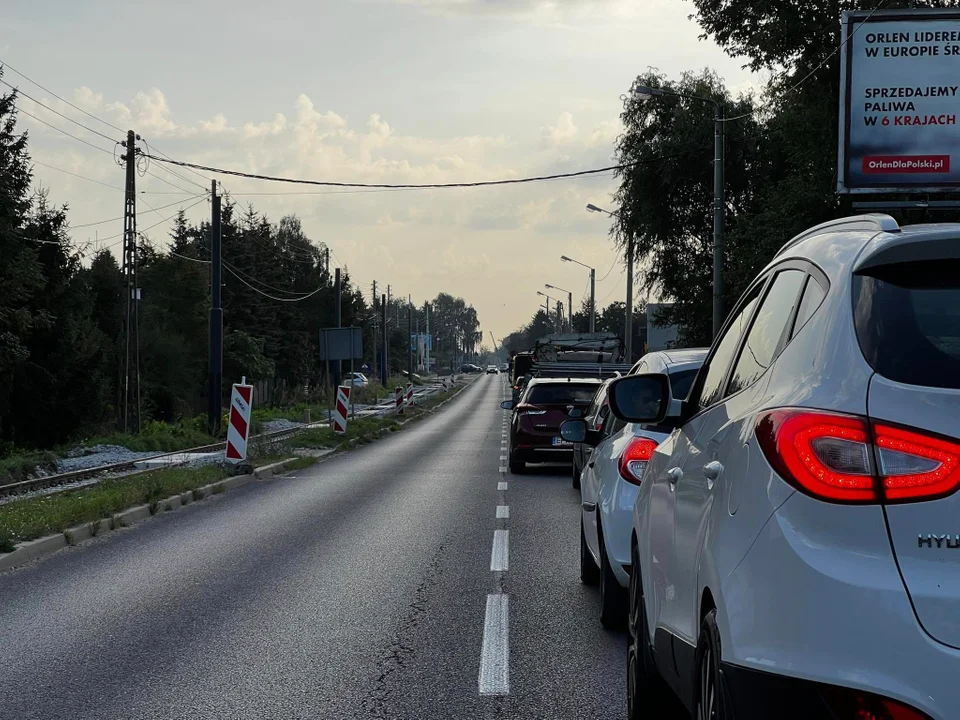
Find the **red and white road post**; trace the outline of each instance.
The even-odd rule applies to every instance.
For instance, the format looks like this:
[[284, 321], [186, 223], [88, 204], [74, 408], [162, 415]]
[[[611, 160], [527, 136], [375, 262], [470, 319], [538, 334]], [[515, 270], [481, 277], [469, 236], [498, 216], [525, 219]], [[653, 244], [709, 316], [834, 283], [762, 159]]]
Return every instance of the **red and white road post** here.
[[395, 404], [396, 414], [402, 415], [404, 411], [404, 403], [405, 395], [402, 386], [397, 386], [395, 390]]
[[414, 406], [414, 387], [412, 382], [408, 382], [406, 386], [406, 405], [410, 407]]
[[333, 418], [334, 434], [345, 434], [347, 429], [347, 420], [350, 403], [350, 398], [351, 386], [338, 386], [337, 391], [335, 412]]
[[225, 457], [227, 462], [234, 465], [239, 465], [247, 459], [247, 445], [249, 434], [253, 389], [252, 385], [247, 385], [245, 375], [240, 382], [232, 385], [231, 402]]

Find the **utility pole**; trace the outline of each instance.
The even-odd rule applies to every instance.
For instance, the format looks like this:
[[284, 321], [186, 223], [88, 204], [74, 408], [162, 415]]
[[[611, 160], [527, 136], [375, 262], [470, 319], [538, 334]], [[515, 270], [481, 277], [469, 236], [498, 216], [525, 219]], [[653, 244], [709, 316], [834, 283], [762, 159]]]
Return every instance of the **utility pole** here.
[[122, 271], [126, 298], [126, 308], [124, 326], [125, 343], [122, 385], [122, 405], [118, 408], [122, 414], [119, 425], [123, 432], [133, 431], [139, 433], [140, 425], [139, 350], [138, 317], [138, 306], [140, 295], [137, 279], [137, 249], [135, 168], [137, 155], [136, 140], [140, 138], [130, 129], [124, 146], [126, 151], [122, 158], [125, 162], [125, 187]]
[[429, 302], [427, 302], [424, 307], [425, 315], [425, 346], [426, 368], [426, 372], [430, 374], [430, 341], [431, 343], [429, 320]]
[[627, 363], [632, 365], [633, 361], [632, 343], [633, 335], [633, 269], [634, 265], [633, 252], [634, 243], [632, 233], [628, 238], [626, 254], [626, 263], [627, 277], [626, 282], [625, 333], [625, 358]]
[[724, 107], [719, 103], [715, 103], [715, 150], [714, 173], [714, 220], [713, 275], [713, 338], [717, 338], [724, 319], [723, 306], [724, 212], [724, 164], [725, 160], [724, 131]]
[[212, 203], [211, 226], [211, 306], [209, 318], [208, 379], [208, 429], [211, 435], [219, 436], [222, 414], [222, 360], [223, 338], [222, 283], [221, 212], [221, 199], [217, 192], [217, 183], [214, 179], [211, 183], [211, 199]]
[[596, 314], [595, 287], [595, 269], [591, 268], [590, 271], [590, 306], [591, 310], [590, 315], [589, 330], [590, 334], [595, 332]]
[[[336, 325], [337, 329], [342, 327], [341, 289], [341, 270], [338, 266], [335, 271], [335, 305]], [[342, 367], [340, 359], [334, 362], [334, 393], [341, 382], [341, 375]]]
[[411, 297], [408, 296], [408, 363], [408, 370], [409, 374], [408, 381], [412, 383], [413, 379], [414, 368], [413, 349], [411, 340], [413, 333], [413, 307]]
[[568, 292], [568, 304], [567, 308], [568, 326], [568, 332], [573, 333], [573, 313], [572, 292]]
[[563, 309], [563, 305], [561, 301], [557, 300], [556, 303], [557, 325], [558, 331], [562, 331], [564, 322]]
[[374, 312], [373, 315], [373, 356], [372, 375], [377, 377], [378, 360], [377, 362], [378, 350], [378, 332], [377, 328], [378, 322], [378, 315], [376, 311], [377, 301], [377, 282], [375, 279], [372, 284], [372, 304]]
[[325, 271], [327, 275], [329, 275], [330, 269], [330, 251], [329, 247], [325, 247]]
[[381, 383], [385, 389], [388, 383], [389, 373], [388, 348], [389, 347], [388, 338], [388, 296], [385, 294], [381, 296], [381, 309], [383, 325], [383, 357], [381, 365]]

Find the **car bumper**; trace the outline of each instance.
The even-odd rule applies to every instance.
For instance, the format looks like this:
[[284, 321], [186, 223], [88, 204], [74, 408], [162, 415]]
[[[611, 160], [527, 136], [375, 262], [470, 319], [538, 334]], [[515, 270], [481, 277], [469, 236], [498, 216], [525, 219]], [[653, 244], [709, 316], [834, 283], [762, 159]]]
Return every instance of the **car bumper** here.
[[933, 640], [918, 623], [892, 555], [882, 509], [875, 506], [852, 507], [823, 503], [796, 492], [772, 515], [744, 559], [721, 585], [721, 597], [717, 599], [723, 661], [731, 666], [730, 699], [745, 705], [738, 717], [796, 717], [787, 713], [788, 699], [780, 694], [776, 705], [763, 708], [738, 691], [736, 676], [760, 678], [762, 687], [781, 685], [795, 693], [810, 682], [857, 689], [898, 700], [939, 719], [955, 718], [960, 707], [960, 651]]
[[573, 461], [573, 451], [572, 447], [565, 447], [536, 446], [531, 448], [521, 448], [512, 451], [511, 457], [514, 462], [545, 463], [568, 463]]

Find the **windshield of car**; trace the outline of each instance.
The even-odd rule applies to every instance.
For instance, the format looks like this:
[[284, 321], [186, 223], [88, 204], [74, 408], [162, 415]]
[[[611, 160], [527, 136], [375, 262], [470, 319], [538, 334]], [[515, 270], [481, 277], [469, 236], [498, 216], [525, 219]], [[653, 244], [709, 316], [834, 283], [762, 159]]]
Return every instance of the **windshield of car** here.
[[897, 382], [931, 387], [960, 388], [960, 260], [939, 259], [934, 261], [916, 261], [881, 267], [855, 276], [853, 286], [854, 314], [857, 336], [865, 359], [880, 375]]
[[579, 403], [588, 403], [595, 397], [599, 385], [580, 385], [572, 383], [550, 384], [534, 385], [530, 387], [525, 398], [526, 403], [537, 405], [557, 404], [570, 402]]

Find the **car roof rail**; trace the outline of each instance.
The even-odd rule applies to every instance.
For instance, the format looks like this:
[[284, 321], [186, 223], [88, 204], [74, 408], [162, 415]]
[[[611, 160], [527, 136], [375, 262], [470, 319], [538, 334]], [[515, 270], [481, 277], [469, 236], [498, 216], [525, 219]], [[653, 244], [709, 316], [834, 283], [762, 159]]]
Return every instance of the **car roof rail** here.
[[778, 256], [790, 248], [807, 238], [827, 230], [843, 231], [870, 230], [895, 233], [900, 231], [900, 226], [891, 215], [880, 213], [867, 214], [836, 219], [822, 223], [796, 236], [782, 246], [776, 254]]

